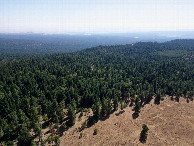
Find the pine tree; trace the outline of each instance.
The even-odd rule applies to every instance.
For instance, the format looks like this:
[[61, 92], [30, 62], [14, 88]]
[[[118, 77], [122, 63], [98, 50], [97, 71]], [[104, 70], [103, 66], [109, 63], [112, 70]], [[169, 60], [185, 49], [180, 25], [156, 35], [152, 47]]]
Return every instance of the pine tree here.
[[77, 105], [75, 99], [72, 99], [71, 104], [75, 111], [77, 109]]
[[93, 112], [93, 116], [96, 121], [98, 121], [100, 117], [100, 111], [101, 113], [100, 108], [100, 102], [98, 98], [97, 100], [93, 106], [92, 107]]
[[106, 116], [107, 114], [107, 108], [108, 108], [107, 104], [107, 100], [103, 97], [102, 102], [102, 112], [101, 110], [102, 116]]
[[121, 110], [123, 110], [123, 102], [124, 101], [120, 100]]
[[4, 135], [3, 129], [0, 127], [0, 142], [1, 140], [1, 139]]
[[75, 123], [76, 114], [75, 113], [75, 109], [70, 105], [69, 104], [68, 111], [68, 115], [70, 124], [72, 127]]
[[109, 114], [110, 114], [112, 110], [112, 106], [111, 99], [109, 97], [108, 99], [107, 112]]
[[157, 92], [155, 100], [155, 104], [160, 104], [161, 98], [161, 92], [159, 88], [157, 91]]
[[116, 95], [113, 100], [114, 107], [114, 111], [118, 110], [118, 97]]
[[135, 110], [135, 114], [138, 116], [140, 112], [140, 107], [139, 98], [137, 97], [135, 101], [135, 105], [134, 110]]
[[35, 133], [39, 138], [39, 142], [40, 142], [42, 134], [42, 125], [37, 123], [35, 124], [33, 129]]
[[144, 143], [145, 142], [146, 142], [149, 128], [148, 128], [146, 124], [143, 124], [142, 126], [142, 130], [140, 136], [140, 141]]

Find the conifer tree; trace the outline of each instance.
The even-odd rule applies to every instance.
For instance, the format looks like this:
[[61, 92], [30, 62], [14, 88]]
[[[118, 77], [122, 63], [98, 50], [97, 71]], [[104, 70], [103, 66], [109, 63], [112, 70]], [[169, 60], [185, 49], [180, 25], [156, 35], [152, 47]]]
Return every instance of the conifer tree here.
[[102, 116], [108, 115], [107, 114], [108, 107], [107, 104], [107, 98], [106, 100], [103, 96], [102, 103], [102, 112], [101, 110]]
[[116, 95], [113, 100], [114, 107], [114, 111], [118, 110], [118, 97]]
[[134, 111], [135, 109], [135, 114], [138, 116], [140, 112], [140, 107], [139, 98], [137, 96], [135, 100], [135, 104]]
[[146, 124], [143, 124], [142, 126], [142, 130], [140, 136], [140, 141], [144, 143], [145, 142], [146, 142], [149, 128], [148, 128]]
[[98, 98], [97, 100], [93, 106], [92, 105], [93, 115], [94, 118], [97, 122], [99, 120], [101, 111], [100, 110], [100, 102]]
[[72, 126], [75, 124], [75, 117], [76, 119], [75, 109], [71, 106], [73, 105], [69, 105], [68, 108], [68, 116], [71, 127]]
[[109, 97], [108, 99], [107, 112], [109, 114], [110, 114], [112, 110], [112, 106], [111, 99]]

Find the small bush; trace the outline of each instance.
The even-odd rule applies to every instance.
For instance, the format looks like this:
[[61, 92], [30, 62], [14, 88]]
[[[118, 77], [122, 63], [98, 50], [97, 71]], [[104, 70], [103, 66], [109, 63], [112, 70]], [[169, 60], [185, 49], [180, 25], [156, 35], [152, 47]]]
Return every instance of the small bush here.
[[83, 133], [81, 131], [79, 138], [79, 139], [83, 137]]
[[52, 136], [48, 136], [47, 141], [50, 145], [51, 144], [53, 140]]
[[54, 140], [55, 144], [58, 145], [60, 144], [60, 140], [58, 135], [55, 135]]
[[59, 124], [57, 123], [55, 123], [54, 128], [57, 129], [58, 129]]
[[60, 144], [60, 140], [58, 135], [51, 135], [53, 136], [49, 136], [47, 139], [48, 143], [50, 144], [54, 142], [55, 142], [56, 145], [59, 145]]
[[143, 124], [142, 126], [142, 130], [140, 136], [140, 141], [143, 143], [145, 143], [147, 139], [148, 131], [149, 129], [146, 124]]
[[94, 129], [93, 135], [97, 135], [98, 131], [97, 127], [96, 129]]
[[47, 115], [44, 114], [43, 117], [43, 119], [46, 123], [48, 120], [48, 119]]
[[66, 130], [67, 130], [67, 128], [66, 123], [63, 123], [61, 127], [63, 132]]
[[83, 116], [83, 112], [81, 110], [80, 116], [79, 114], [78, 120], [81, 121], [81, 119]]
[[45, 146], [45, 142], [42, 138], [41, 141], [41, 146]]
[[79, 116], [80, 119], [83, 115], [83, 113], [82, 110]]
[[37, 146], [37, 145], [34, 140], [32, 140], [30, 146]]
[[[7, 141], [5, 144], [5, 146], [14, 146], [14, 142], [12, 141]], [[1, 143], [0, 142], [0, 144], [1, 144]]]

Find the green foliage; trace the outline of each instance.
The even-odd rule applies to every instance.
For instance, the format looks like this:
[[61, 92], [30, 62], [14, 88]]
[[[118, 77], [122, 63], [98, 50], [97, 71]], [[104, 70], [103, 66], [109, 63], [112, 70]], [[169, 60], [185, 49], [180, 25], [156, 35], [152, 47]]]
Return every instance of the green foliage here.
[[93, 135], [97, 135], [98, 131], [97, 127], [96, 129], [94, 129]]
[[102, 116], [106, 116], [108, 112], [108, 111], [107, 98], [106, 100], [103, 96], [102, 103], [102, 109], [101, 110]]
[[193, 60], [194, 48], [194, 40], [177, 40], [163, 43], [154, 43], [150, 42], [144, 43], [136, 43], [133, 45], [100, 46], [69, 54], [58, 54], [41, 56], [27, 57], [20, 57], [13, 59], [6, 59], [0, 55], [0, 133], [0, 138], [6, 142], [18, 139], [20, 143], [30, 141], [31, 137], [29, 130], [34, 129], [35, 124], [39, 122], [41, 115], [45, 121], [49, 121], [56, 124], [62, 123], [64, 119], [64, 108], [68, 109], [67, 115], [72, 126], [75, 122], [77, 109], [86, 108], [92, 108], [94, 115], [93, 119], [89, 118], [87, 124], [93, 120], [97, 121], [101, 114], [105, 116], [111, 113], [112, 109], [116, 110], [121, 97], [125, 104], [125, 98], [130, 98], [135, 107], [135, 113], [139, 114], [141, 106], [151, 101], [152, 97], [156, 95], [155, 101], [158, 103], [163, 95], [176, 96], [177, 102], [181, 96], [185, 96], [188, 100], [193, 100], [193, 91], [194, 83], [193, 74], [194, 64]]
[[116, 95], [113, 100], [114, 107], [114, 111], [118, 110], [118, 97]]
[[37, 123], [33, 126], [35, 127], [33, 128], [36, 135], [40, 136], [42, 134], [41, 130], [42, 132], [42, 125]]
[[59, 146], [58, 145], [60, 144], [60, 140], [58, 135], [52, 135], [48, 136], [47, 140], [50, 145], [51, 143], [55, 142], [55, 145]]
[[79, 138], [79, 139], [83, 137], [83, 133], [81, 131]]
[[146, 124], [143, 124], [142, 126], [142, 130], [140, 136], [140, 141], [144, 143], [145, 142], [146, 142], [149, 128], [148, 128]]
[[135, 109], [135, 114], [139, 115], [141, 106], [140, 107], [139, 98], [136, 98], [135, 100], [135, 104], [134, 111]]
[[107, 114], [110, 114], [112, 110], [112, 105], [111, 100], [112, 99], [108, 98], [108, 102], [107, 105], [108, 103], [107, 108]]
[[54, 141], [56, 145], [59, 145], [60, 144], [60, 140], [58, 135], [57, 134], [54, 138]]
[[82, 110], [79, 116], [79, 118], [80, 120], [82, 116], [83, 118], [83, 112]]
[[120, 100], [121, 110], [123, 110], [124, 106], [123, 107], [123, 102], [124, 101]]
[[71, 126], [75, 124], [75, 119], [76, 117], [75, 110], [70, 104], [68, 107], [68, 115], [69, 121]]
[[42, 138], [41, 141], [40, 145], [42, 146], [45, 146], [45, 142]]
[[50, 136], [48, 136], [47, 140], [48, 144], [51, 144], [53, 142], [53, 138], [50, 134]]
[[83, 112], [82, 110], [79, 116], [79, 121], [81, 121], [81, 119], [83, 116]]
[[20, 133], [17, 139], [18, 140], [18, 144], [19, 146], [30, 145], [32, 140], [32, 137], [29, 132], [27, 128], [28, 127], [22, 126], [21, 130], [20, 128]]
[[68, 130], [67, 129], [66, 122], [65, 124], [64, 122], [61, 126], [62, 131]]
[[71, 104], [74, 110], [78, 109], [77, 108], [76, 102], [74, 98], [71, 102]]
[[37, 144], [32, 140], [30, 144], [30, 146], [37, 146]]
[[43, 120], [46, 122], [48, 122], [48, 118], [46, 114], [43, 115]]
[[6, 143], [5, 141], [5, 146], [14, 146], [14, 142], [12, 141], [7, 141]]
[[0, 127], [0, 141], [1, 139], [4, 135], [3, 129]]
[[101, 111], [100, 106], [100, 102], [97, 98], [97, 100], [92, 107], [93, 112], [93, 116], [96, 121], [98, 121], [99, 120]]

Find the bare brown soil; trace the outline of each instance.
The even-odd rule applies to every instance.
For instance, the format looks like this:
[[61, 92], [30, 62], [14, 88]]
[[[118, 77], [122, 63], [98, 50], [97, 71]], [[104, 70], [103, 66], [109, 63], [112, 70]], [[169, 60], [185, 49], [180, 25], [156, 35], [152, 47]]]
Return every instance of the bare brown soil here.
[[[79, 146], [104, 145], [128, 145], [126, 146], [140, 145], [168, 146], [174, 145], [179, 146], [194, 146], [194, 102], [187, 103], [185, 99], [181, 98], [180, 102], [171, 101], [168, 96], [158, 105], [154, 105], [153, 101], [149, 104], [145, 105], [141, 110], [139, 117], [135, 119], [132, 118], [133, 110], [132, 112], [132, 107], [128, 107], [123, 110], [125, 112], [122, 112], [119, 110], [110, 115], [110, 117], [104, 121], [102, 120], [98, 122], [89, 128], [87, 128], [82, 131], [83, 137], [79, 139], [80, 133], [76, 129], [81, 126], [81, 123], [86, 119], [88, 115], [83, 117], [80, 122], [77, 121], [75, 125], [64, 132], [62, 137], [60, 138], [61, 142], [60, 145], [63, 146], [75, 145]], [[148, 137], [146, 143], [142, 144], [139, 140], [140, 133], [142, 129], [142, 124], [147, 124], [149, 129], [148, 133]], [[95, 128], [99, 129], [97, 135], [93, 135], [94, 130]]]

